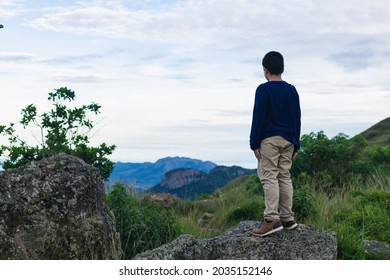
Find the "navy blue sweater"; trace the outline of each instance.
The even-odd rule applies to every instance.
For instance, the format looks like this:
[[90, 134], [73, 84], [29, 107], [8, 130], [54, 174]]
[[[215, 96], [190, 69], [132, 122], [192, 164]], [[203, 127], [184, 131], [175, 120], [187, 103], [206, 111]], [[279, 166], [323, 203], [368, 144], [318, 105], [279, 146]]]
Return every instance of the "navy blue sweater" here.
[[258, 86], [256, 93], [250, 137], [250, 146], [252, 150], [260, 149], [260, 144], [263, 139], [274, 136], [280, 136], [293, 144], [295, 148], [294, 151], [298, 151], [300, 146], [301, 114], [299, 96], [294, 86], [291, 85], [284, 81], [270, 81]]

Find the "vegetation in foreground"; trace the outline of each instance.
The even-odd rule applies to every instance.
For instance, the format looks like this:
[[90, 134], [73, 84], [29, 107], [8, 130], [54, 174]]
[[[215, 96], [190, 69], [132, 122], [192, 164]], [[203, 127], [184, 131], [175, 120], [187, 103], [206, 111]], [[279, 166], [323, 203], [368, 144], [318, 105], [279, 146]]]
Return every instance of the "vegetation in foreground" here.
[[[326, 192], [312, 188], [307, 185], [296, 187], [294, 195], [294, 212], [299, 223], [315, 225], [318, 229], [335, 231], [337, 233], [339, 250], [338, 259], [381, 259], [385, 256], [366, 254], [363, 247], [363, 240], [376, 240], [390, 243], [390, 170], [381, 170], [369, 178], [365, 185], [360, 185], [359, 190], [345, 192], [341, 190], [330, 197]], [[183, 202], [176, 208], [176, 213], [184, 232], [189, 233], [199, 238], [211, 237], [222, 233], [243, 220], [261, 220], [264, 205], [261, 187], [255, 174], [235, 180], [219, 191], [217, 195], [204, 200], [199, 200], [192, 202]], [[205, 213], [212, 213], [213, 217], [206, 221], [205, 225], [199, 226], [199, 221]]]
[[106, 201], [116, 218], [116, 229], [120, 236], [122, 251], [122, 259], [131, 259], [137, 254], [152, 249], [169, 242], [180, 234], [180, 230], [172, 211], [168, 209], [161, 209], [160, 207], [146, 203], [143, 200], [136, 196], [133, 190], [120, 183], [116, 183], [106, 197]]
[[[336, 231], [338, 239], [338, 259], [387, 259], [387, 255], [367, 253], [363, 246], [363, 240], [375, 240], [390, 243], [390, 152], [389, 145], [370, 147], [363, 138], [357, 137], [350, 139], [342, 133], [330, 139], [322, 132], [302, 136], [302, 149], [295, 163], [293, 173], [294, 189], [294, 210], [298, 223], [315, 225], [318, 229]], [[116, 215], [119, 229], [122, 235], [122, 244], [125, 252], [130, 245], [130, 252], [123, 256], [127, 259], [138, 253], [171, 241], [180, 234], [190, 234], [197, 238], [207, 238], [219, 235], [244, 220], [261, 220], [264, 208], [263, 189], [256, 175], [249, 175], [238, 178], [210, 195], [202, 195], [192, 201], [182, 201], [169, 209], [154, 208], [143, 200], [142, 195], [136, 195], [122, 185], [120, 194], [115, 188], [108, 194], [108, 202]], [[111, 196], [117, 196], [122, 202], [114, 201]], [[156, 232], [166, 234], [162, 236], [152, 235]], [[148, 220], [143, 215], [149, 216]]]

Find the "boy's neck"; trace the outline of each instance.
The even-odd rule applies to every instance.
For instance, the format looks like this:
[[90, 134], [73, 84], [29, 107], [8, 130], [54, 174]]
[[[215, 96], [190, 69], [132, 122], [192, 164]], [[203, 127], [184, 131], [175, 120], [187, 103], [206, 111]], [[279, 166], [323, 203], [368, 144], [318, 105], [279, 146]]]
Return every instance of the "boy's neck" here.
[[278, 74], [278, 75], [275, 74], [271, 74], [271, 73], [267, 68], [263, 67], [264, 77], [265, 77], [267, 81], [282, 81], [282, 74]]
[[283, 81], [281, 75], [267, 75], [266, 77], [267, 81]]

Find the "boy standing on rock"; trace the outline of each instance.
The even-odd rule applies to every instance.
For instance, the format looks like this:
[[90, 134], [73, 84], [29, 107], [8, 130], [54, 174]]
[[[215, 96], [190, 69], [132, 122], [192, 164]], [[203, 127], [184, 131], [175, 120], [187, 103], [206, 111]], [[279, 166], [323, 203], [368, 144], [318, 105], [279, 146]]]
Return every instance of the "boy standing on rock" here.
[[266, 236], [284, 228], [292, 230], [298, 226], [294, 219], [294, 213], [292, 212], [293, 194], [293, 189], [290, 172], [292, 161], [295, 157], [300, 147], [301, 112], [300, 107], [299, 96], [294, 86], [282, 80], [281, 76], [284, 71], [284, 61], [283, 57], [279, 52], [271, 51], [264, 56], [262, 63], [264, 74], [267, 82], [258, 86], [256, 92], [252, 124], [250, 135], [250, 147], [253, 151], [258, 161], [258, 175], [263, 186], [265, 203], [264, 219], [259, 228], [253, 229], [253, 235], [260, 236]]

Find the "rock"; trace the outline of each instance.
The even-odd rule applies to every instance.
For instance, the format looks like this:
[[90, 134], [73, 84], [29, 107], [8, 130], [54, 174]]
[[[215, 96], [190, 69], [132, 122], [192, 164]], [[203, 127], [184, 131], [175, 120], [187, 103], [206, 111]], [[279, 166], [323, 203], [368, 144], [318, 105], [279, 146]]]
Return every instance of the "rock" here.
[[182, 200], [171, 194], [149, 194], [151, 195], [146, 195], [145, 198], [146, 201], [151, 204], [156, 204], [162, 207], [163, 208], [170, 208], [180, 202]]
[[208, 222], [207, 220], [200, 218], [201, 219], [197, 219], [197, 226], [200, 227], [205, 228], [207, 226]]
[[196, 203], [202, 207], [209, 209], [211, 206], [211, 208], [215, 205], [221, 202], [222, 200], [222, 199], [218, 197], [214, 197], [212, 198], [197, 200]]
[[237, 226], [218, 237], [207, 239], [196, 239], [190, 235], [182, 235], [170, 243], [161, 246], [153, 250], [136, 255], [134, 259], [143, 260], [220, 260], [224, 259], [257, 260], [333, 260], [337, 258], [337, 241], [335, 232], [324, 232], [316, 230], [313, 226], [301, 225], [294, 230], [289, 231], [284, 229], [266, 237], [257, 237], [251, 235], [252, 229], [259, 226], [259, 222], [251, 221], [243, 221]]
[[379, 256], [379, 257], [383, 258], [390, 259], [390, 244], [382, 241], [370, 240], [363, 240], [363, 246], [366, 254]]
[[202, 215], [202, 219], [208, 220], [214, 217], [214, 214], [207, 212], [206, 212]]
[[105, 204], [103, 183], [100, 178], [98, 170], [75, 157], [64, 154], [60, 154], [40, 161], [31, 162], [20, 168], [0, 172], [0, 259], [116, 259], [120, 257], [120, 244], [118, 236], [115, 230], [114, 216]]
[[214, 216], [214, 214], [206, 212], [205, 212], [200, 219], [197, 220], [197, 224], [199, 227], [203, 227], [204, 228], [208, 227], [208, 225], [210, 221]]

